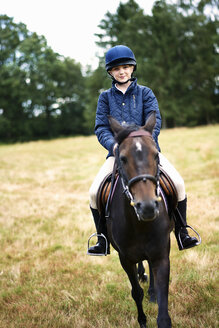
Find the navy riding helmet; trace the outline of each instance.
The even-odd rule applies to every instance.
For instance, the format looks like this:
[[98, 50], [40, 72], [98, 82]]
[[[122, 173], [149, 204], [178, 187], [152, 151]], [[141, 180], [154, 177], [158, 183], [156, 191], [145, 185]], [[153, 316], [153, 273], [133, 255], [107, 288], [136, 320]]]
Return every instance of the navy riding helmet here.
[[108, 50], [105, 57], [105, 66], [108, 73], [113, 67], [115, 67], [121, 65], [132, 65], [134, 66], [134, 70], [136, 70], [136, 65], [137, 67], [136, 60], [134, 54], [130, 48], [126, 46], [122, 45], [117, 45]]

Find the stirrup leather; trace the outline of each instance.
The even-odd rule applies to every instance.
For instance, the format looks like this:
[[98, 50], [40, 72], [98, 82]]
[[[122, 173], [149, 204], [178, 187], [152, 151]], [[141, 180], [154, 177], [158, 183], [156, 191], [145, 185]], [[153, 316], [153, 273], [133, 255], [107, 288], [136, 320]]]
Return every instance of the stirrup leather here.
[[[89, 237], [88, 242], [88, 246], [87, 255], [94, 256], [107, 256], [108, 243], [107, 239], [104, 234], [100, 233], [101, 234], [95, 233], [94, 233]], [[91, 253], [89, 252], [90, 244], [90, 239], [94, 237], [100, 237], [104, 238], [105, 242], [105, 253], [99, 254], [101, 253]]]

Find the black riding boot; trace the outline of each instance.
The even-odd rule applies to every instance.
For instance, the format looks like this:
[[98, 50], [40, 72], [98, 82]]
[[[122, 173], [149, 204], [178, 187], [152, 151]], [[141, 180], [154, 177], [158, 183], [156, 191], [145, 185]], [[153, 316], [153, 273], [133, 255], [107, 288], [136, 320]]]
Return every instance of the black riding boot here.
[[187, 208], [187, 199], [186, 197], [183, 201], [179, 201], [176, 209], [174, 213], [175, 221], [175, 234], [179, 249], [180, 250], [191, 248], [198, 245], [199, 243], [196, 237], [190, 237], [186, 228], [187, 226], [186, 216]]
[[[106, 223], [105, 218], [101, 218], [97, 209], [90, 208], [92, 213], [96, 229], [98, 235], [102, 233], [107, 239], [107, 234]], [[93, 246], [89, 247], [87, 254], [90, 255], [105, 255], [106, 251], [106, 241], [104, 237], [98, 236], [98, 240], [95, 246]], [[108, 239], [107, 242], [108, 245], [107, 250], [107, 254], [110, 254], [110, 249]]]

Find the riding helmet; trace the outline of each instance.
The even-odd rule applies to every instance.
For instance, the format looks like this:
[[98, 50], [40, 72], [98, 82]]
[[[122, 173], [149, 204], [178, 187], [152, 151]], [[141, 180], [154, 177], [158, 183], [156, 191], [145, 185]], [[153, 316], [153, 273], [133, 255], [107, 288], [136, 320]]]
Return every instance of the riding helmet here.
[[132, 65], [134, 66], [134, 70], [136, 70], [136, 65], [137, 67], [136, 60], [134, 54], [130, 48], [126, 46], [122, 45], [117, 45], [108, 50], [105, 57], [105, 65], [107, 72], [111, 70], [114, 67], [121, 65]]

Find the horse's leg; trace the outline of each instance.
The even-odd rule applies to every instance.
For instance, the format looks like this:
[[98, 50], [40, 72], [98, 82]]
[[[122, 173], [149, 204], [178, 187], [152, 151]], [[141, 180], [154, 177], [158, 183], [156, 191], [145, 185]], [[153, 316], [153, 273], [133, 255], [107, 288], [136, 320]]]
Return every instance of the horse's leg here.
[[148, 281], [148, 277], [146, 273], [145, 274], [145, 269], [143, 263], [144, 262], [139, 262], [138, 265], [138, 277], [140, 282], [144, 282], [143, 283]]
[[157, 297], [158, 309], [158, 315], [157, 320], [158, 328], [171, 328], [171, 321], [170, 317], [168, 313], [168, 299], [169, 281], [169, 277], [170, 267], [169, 258], [167, 257], [165, 258], [160, 260], [153, 263], [152, 262], [152, 267], [154, 275], [156, 292]]
[[142, 301], [144, 296], [143, 290], [140, 286], [138, 279], [137, 273], [137, 269], [136, 264], [133, 264], [120, 254], [119, 255], [121, 264], [128, 276], [132, 287], [132, 296], [135, 301], [137, 307], [138, 313], [138, 320], [140, 327], [141, 328], [146, 328], [146, 317], [144, 313], [142, 305]]
[[150, 282], [149, 284], [148, 293], [150, 298], [149, 299], [150, 302], [156, 303], [156, 294], [154, 284], [154, 277], [152, 267], [150, 261], [148, 261], [149, 269]]

